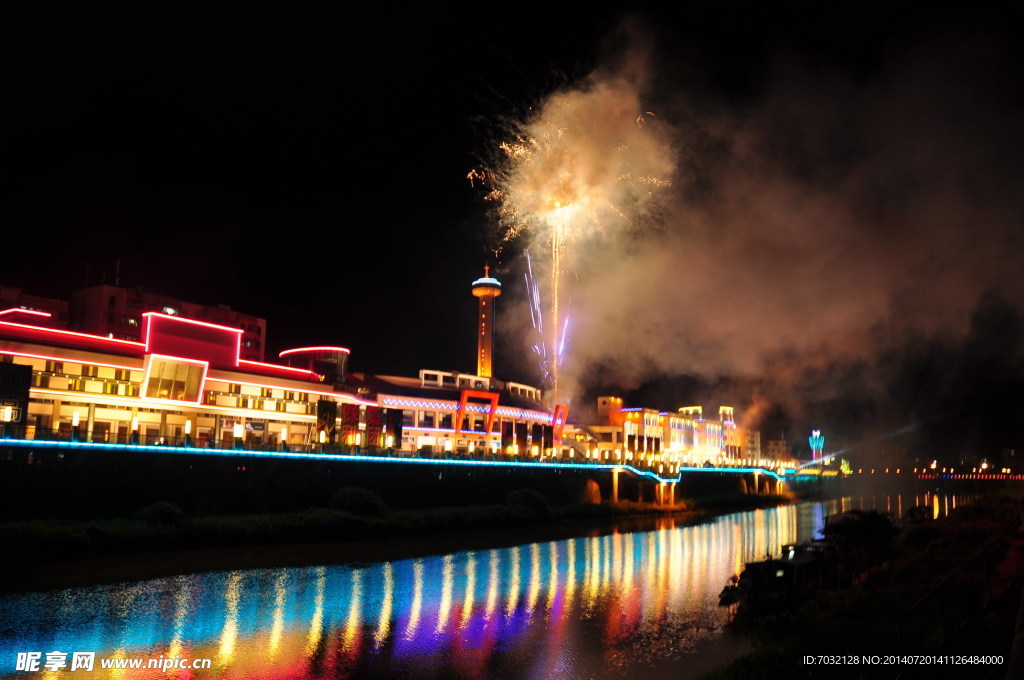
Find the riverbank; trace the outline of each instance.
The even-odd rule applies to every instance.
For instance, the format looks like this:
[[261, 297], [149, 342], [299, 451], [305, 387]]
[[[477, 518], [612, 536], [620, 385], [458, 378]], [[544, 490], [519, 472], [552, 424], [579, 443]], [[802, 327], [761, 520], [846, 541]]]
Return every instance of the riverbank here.
[[[959, 678], [1003, 677], [1009, 663], [1024, 581], [1024, 535], [1021, 528], [1021, 501], [1012, 497], [988, 497], [953, 510], [947, 518], [905, 523], [894, 537], [883, 559], [861, 573], [855, 587], [820, 592], [809, 602], [774, 615], [754, 619], [753, 651], [730, 665], [706, 676], [704, 680], [722, 680], [784, 677], [798, 672], [802, 677], [895, 677], [924, 670], [934, 675], [934, 668], [919, 669], [905, 660], [909, 657], [939, 666], [937, 659], [950, 660]], [[880, 658], [871, 670], [863, 666]], [[887, 657], [895, 663], [881, 665]], [[835, 660], [827, 665], [816, 660]]]
[[660, 520], [667, 527], [698, 523], [715, 515], [780, 505], [792, 499], [774, 495], [734, 495], [687, 500], [672, 506], [635, 503], [574, 505], [556, 509], [520, 504], [382, 511], [377, 517], [324, 508], [295, 513], [217, 516], [186, 518], [158, 510], [138, 517], [82, 521], [45, 520], [0, 523], [0, 542], [8, 548], [0, 561], [0, 592], [6, 592], [104, 584], [207, 571], [383, 561], [461, 551], [505, 547], [525, 543], [655, 528]]

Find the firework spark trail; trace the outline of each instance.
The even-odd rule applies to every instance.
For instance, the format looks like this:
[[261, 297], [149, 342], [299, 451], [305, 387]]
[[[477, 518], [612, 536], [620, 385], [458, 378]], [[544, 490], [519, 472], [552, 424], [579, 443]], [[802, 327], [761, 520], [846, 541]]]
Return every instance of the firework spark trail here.
[[528, 248], [525, 252], [527, 264], [527, 270], [524, 274], [532, 324], [539, 337], [539, 341], [530, 346], [539, 359], [539, 366], [542, 377], [547, 381], [547, 354], [543, 330], [543, 315], [541, 307], [539, 287], [533, 273], [532, 260]]
[[563, 329], [558, 351], [558, 362], [560, 366], [565, 355], [565, 348], [568, 334], [569, 318], [569, 314], [566, 313], [564, 321]]
[[559, 373], [564, 361], [567, 330], [567, 288], [564, 274], [577, 268], [576, 246], [637, 223], [646, 216], [654, 190], [671, 184], [665, 177], [673, 172], [675, 161], [663, 127], [640, 103], [639, 83], [627, 74], [594, 75], [577, 88], [553, 94], [538, 107], [532, 117], [516, 126], [511, 139], [497, 146], [503, 157], [492, 170], [470, 172], [470, 182], [484, 181], [490, 189], [487, 199], [497, 202], [506, 242], [522, 237], [531, 243], [543, 244], [550, 254], [545, 278], [550, 282], [548, 323], [542, 323], [536, 281], [529, 260], [528, 289], [534, 326], [541, 335], [542, 360], [547, 363], [546, 378], [552, 399], [559, 401]]
[[557, 350], [559, 346], [558, 340], [560, 280], [561, 274], [561, 252], [563, 247], [563, 225], [556, 225], [553, 231], [552, 240], [552, 264], [551, 268], [552, 308], [551, 316], [552, 324], [552, 347], [556, 354], [551, 362], [550, 373], [551, 389], [557, 400], [558, 392], [558, 379], [560, 360]]

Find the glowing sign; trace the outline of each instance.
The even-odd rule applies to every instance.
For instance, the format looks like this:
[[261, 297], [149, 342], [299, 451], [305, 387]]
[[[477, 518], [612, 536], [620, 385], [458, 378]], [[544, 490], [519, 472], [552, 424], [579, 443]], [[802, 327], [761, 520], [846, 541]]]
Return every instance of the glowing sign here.
[[[469, 398], [485, 400], [490, 403], [486, 406], [488, 416], [485, 428], [487, 432], [492, 431], [495, 414], [497, 410], [499, 396], [495, 393], [469, 390], [463, 390], [455, 417], [455, 427], [456, 431], [462, 431], [462, 414], [469, 404]], [[479, 403], [473, 405], [476, 407], [486, 407]]]
[[561, 441], [563, 430], [566, 423], [569, 409], [568, 406], [562, 405], [556, 405], [552, 415], [553, 435], [554, 441], [559, 442]]

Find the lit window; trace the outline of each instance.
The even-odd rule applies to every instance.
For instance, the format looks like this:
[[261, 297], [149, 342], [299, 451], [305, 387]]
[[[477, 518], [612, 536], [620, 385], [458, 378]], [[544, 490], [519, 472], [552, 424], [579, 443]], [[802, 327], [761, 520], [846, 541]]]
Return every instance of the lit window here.
[[196, 364], [159, 359], [152, 359], [144, 394], [148, 398], [195, 402], [199, 401], [201, 385], [205, 371], [205, 366]]

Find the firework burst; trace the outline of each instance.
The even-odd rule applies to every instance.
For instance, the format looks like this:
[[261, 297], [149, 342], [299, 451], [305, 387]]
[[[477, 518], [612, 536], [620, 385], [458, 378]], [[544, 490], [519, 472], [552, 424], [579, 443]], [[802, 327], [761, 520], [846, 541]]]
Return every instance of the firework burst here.
[[655, 115], [642, 109], [637, 84], [628, 77], [591, 78], [584, 86], [550, 96], [528, 119], [513, 126], [508, 139], [498, 145], [499, 159], [493, 169], [471, 171], [469, 180], [487, 185], [487, 199], [497, 202], [505, 241], [521, 239], [548, 255], [538, 261], [539, 279], [547, 281], [547, 308], [542, 310], [540, 291], [531, 261], [526, 284], [535, 328], [542, 338], [534, 347], [541, 358], [543, 376], [554, 400], [559, 398], [559, 374], [567, 341], [569, 292], [565, 274], [577, 270], [576, 245], [635, 222], [644, 217], [654, 191], [669, 184], [674, 160]]

